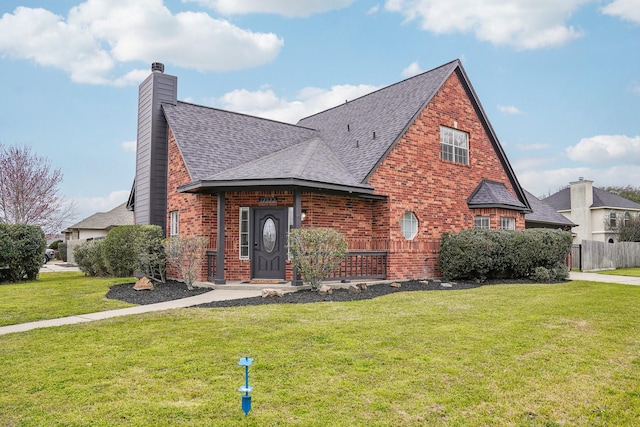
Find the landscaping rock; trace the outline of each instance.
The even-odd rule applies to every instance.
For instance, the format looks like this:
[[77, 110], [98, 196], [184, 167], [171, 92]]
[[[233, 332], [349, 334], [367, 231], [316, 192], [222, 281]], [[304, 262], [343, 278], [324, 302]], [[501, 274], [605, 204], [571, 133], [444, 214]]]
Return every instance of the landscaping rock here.
[[360, 283], [356, 284], [356, 287], [362, 291], [368, 290], [367, 289], [367, 284], [365, 283]]
[[264, 288], [266, 289], [262, 289], [261, 294], [263, 299], [264, 298], [281, 297], [285, 294], [282, 290], [269, 288]]
[[397, 282], [394, 282], [390, 284], [390, 287], [397, 288], [401, 288], [402, 285], [401, 284]]
[[452, 288], [453, 286], [453, 284], [451, 283], [442, 283], [439, 285], [443, 288]]
[[319, 288], [318, 293], [321, 295], [329, 295], [333, 293], [333, 289], [328, 285], [323, 285]]
[[137, 291], [142, 290], [154, 290], [154, 286], [152, 282], [147, 278], [143, 277], [137, 281], [133, 287], [133, 289]]
[[361, 292], [361, 289], [356, 285], [350, 285], [348, 289], [349, 293], [357, 293]]

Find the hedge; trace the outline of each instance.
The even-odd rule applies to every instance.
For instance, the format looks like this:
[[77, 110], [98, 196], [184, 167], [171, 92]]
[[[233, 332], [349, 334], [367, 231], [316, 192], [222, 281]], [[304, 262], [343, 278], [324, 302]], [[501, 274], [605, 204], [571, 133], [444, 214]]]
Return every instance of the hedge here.
[[528, 278], [540, 281], [558, 280], [568, 277], [568, 270], [564, 265], [564, 261], [570, 252], [572, 241], [571, 233], [559, 230], [543, 229], [530, 229], [518, 231], [500, 230], [481, 230], [471, 229], [456, 234], [448, 233], [442, 236], [440, 251], [440, 266], [443, 276], [447, 279], [469, 279], [483, 281], [489, 279], [515, 279]]
[[46, 245], [46, 239], [41, 227], [21, 224], [0, 224], [0, 282], [18, 282], [24, 280], [36, 280], [41, 267]]

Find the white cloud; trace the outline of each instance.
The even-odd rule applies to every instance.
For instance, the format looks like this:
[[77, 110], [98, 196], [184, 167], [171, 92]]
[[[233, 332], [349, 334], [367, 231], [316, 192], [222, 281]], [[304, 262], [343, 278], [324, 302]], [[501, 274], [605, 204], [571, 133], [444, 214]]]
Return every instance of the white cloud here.
[[336, 9], [341, 9], [350, 6], [355, 0], [252, 0], [182, 0], [188, 2], [195, 2], [199, 4], [213, 9], [222, 14], [227, 15], [258, 13], [265, 13], [276, 14], [291, 17], [304, 17], [312, 14], [325, 12]]
[[368, 10], [366, 14], [368, 15], [372, 15], [377, 13], [379, 10], [379, 5], [376, 4], [376, 5], [372, 7]]
[[596, 163], [622, 161], [626, 164], [633, 163], [637, 164], [640, 163], [640, 136], [632, 137], [624, 135], [599, 135], [588, 138], [581, 139], [577, 145], [568, 147], [566, 151], [569, 158], [575, 161], [582, 161], [590, 163]]
[[214, 101], [216, 105], [229, 110], [290, 123], [295, 123], [302, 118], [327, 109], [374, 91], [377, 87], [366, 85], [337, 85], [327, 89], [309, 87], [301, 90], [294, 100], [288, 100], [277, 96], [271, 89], [265, 88], [255, 91], [249, 91], [245, 89], [236, 90], [228, 93]]
[[542, 150], [550, 148], [550, 144], [537, 143], [533, 143], [535, 144], [517, 144], [516, 147], [521, 150], [526, 151], [531, 151]]
[[536, 49], [549, 46], [557, 46], [582, 36], [582, 31], [566, 24], [568, 17], [580, 6], [592, 0], [450, 0], [446, 1], [436, 0], [387, 0], [385, 6], [387, 10], [400, 13], [405, 17], [405, 21], [418, 20], [422, 29], [436, 33], [473, 33], [478, 39], [498, 45], [511, 45], [518, 49]]
[[402, 70], [401, 75], [404, 78], [408, 78], [414, 76], [423, 72], [422, 68], [421, 68], [417, 62], [413, 62], [408, 66]]
[[126, 72], [123, 76], [113, 77], [116, 66], [139, 61], [150, 63], [158, 60], [181, 67], [204, 71], [208, 70], [225, 71], [257, 66], [272, 61], [279, 53], [283, 45], [283, 40], [271, 33], [258, 33], [236, 27], [227, 21], [213, 18], [206, 13], [184, 12], [174, 14], [159, 0], [88, 0], [70, 9], [66, 19], [47, 10], [24, 7], [17, 7], [13, 13], [6, 13], [0, 19], [0, 53], [13, 57], [31, 60], [40, 65], [52, 67], [66, 71], [74, 82], [94, 84], [107, 84], [119, 86], [138, 83], [149, 72], [136, 69]]
[[498, 105], [497, 107], [499, 111], [506, 114], [517, 115], [522, 114], [522, 111], [517, 108], [518, 107], [512, 106], [508, 106]]
[[[77, 215], [76, 216], [72, 223], [76, 223], [96, 213], [109, 211], [127, 201], [130, 194], [130, 189], [125, 190], [118, 190], [104, 196], [92, 197], [73, 197], [69, 199], [74, 203]], [[67, 224], [68, 226], [73, 224]]]
[[121, 143], [121, 145], [122, 149], [126, 152], [134, 152], [135, 154], [137, 147], [137, 143], [136, 139], [131, 141], [125, 141]]
[[621, 19], [637, 23], [640, 23], [640, 3], [636, 0], [615, 0], [610, 3], [601, 9], [601, 12], [605, 14], [618, 17]]

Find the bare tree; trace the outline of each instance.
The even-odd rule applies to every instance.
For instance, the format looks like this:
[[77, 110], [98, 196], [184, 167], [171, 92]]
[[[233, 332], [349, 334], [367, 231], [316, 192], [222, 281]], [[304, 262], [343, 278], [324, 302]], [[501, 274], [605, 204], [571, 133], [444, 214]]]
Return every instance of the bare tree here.
[[62, 182], [63, 175], [60, 169], [53, 169], [50, 160], [32, 153], [30, 147], [24, 146], [6, 146], [0, 145], [0, 223], [36, 225], [42, 227], [46, 235], [60, 232], [64, 223], [73, 218], [75, 209], [73, 203], [65, 201], [59, 193], [58, 185]]

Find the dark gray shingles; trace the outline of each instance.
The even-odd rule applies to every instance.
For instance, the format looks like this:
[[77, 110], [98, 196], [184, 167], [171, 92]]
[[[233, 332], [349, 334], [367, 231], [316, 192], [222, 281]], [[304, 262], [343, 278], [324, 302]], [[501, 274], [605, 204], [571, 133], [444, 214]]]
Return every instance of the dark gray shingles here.
[[266, 156], [316, 136], [318, 132], [303, 127], [207, 107], [199, 106], [179, 101], [177, 105], [163, 104], [163, 109], [169, 125], [173, 132], [187, 168], [194, 182], [223, 171]]
[[[608, 207], [622, 209], [640, 209], [640, 204], [622, 197], [608, 192], [597, 187], [593, 187], [593, 204], [589, 207], [594, 208], [599, 208]], [[544, 202], [551, 206], [558, 211], [567, 210], [571, 210], [571, 194], [570, 187], [567, 187], [542, 200]]]
[[526, 209], [526, 206], [511, 194], [503, 183], [487, 180], [483, 180], [474, 191], [467, 200], [468, 206], [473, 208], [480, 207], [500, 207]]
[[456, 60], [435, 69], [376, 91], [328, 110], [300, 120], [298, 124], [319, 130], [321, 139], [328, 145], [356, 179], [362, 182], [417, 115], [436, 93], [460, 63]]
[[556, 225], [561, 227], [568, 226], [575, 226], [571, 221], [561, 214], [555, 209], [546, 203], [542, 201], [526, 190], [523, 189], [532, 210], [532, 212], [525, 215], [525, 221], [529, 222], [540, 223], [548, 225]]

